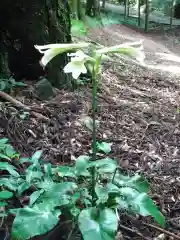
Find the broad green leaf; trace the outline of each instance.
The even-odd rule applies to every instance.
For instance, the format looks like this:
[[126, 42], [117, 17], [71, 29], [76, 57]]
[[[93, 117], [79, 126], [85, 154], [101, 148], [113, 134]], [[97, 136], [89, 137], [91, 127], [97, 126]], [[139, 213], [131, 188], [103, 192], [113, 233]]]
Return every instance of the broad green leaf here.
[[82, 174], [86, 171], [90, 157], [86, 155], [81, 155], [83, 156], [80, 156], [77, 158], [75, 163], [76, 175], [84, 175]]
[[8, 145], [5, 150], [6, 155], [11, 158], [15, 156], [14, 155], [16, 154], [16, 152], [12, 146]]
[[116, 196], [118, 198], [120, 195], [121, 197], [120, 189], [115, 185], [111, 183], [108, 183], [104, 186], [102, 186], [98, 184], [96, 184], [96, 189], [95, 187], [96, 194], [99, 199], [97, 203], [102, 202], [100, 203], [105, 202], [109, 203], [108, 204], [108, 206], [114, 207], [115, 206], [117, 207], [118, 205], [116, 200]]
[[43, 175], [43, 173], [39, 171], [28, 170], [26, 173], [26, 180], [29, 184], [30, 183], [34, 180], [41, 180], [41, 179]]
[[105, 203], [108, 199], [108, 191], [107, 187], [101, 185], [97, 183], [95, 187], [95, 191], [98, 198], [97, 203]]
[[126, 199], [125, 201], [123, 197], [115, 197], [115, 201], [117, 205], [117, 207], [120, 211], [125, 210], [129, 210], [129, 202], [126, 201]]
[[17, 191], [19, 196], [25, 191], [30, 188], [31, 185], [27, 182], [25, 181], [26, 182], [21, 183], [18, 187]]
[[119, 187], [127, 186], [130, 187], [134, 188], [140, 192], [146, 192], [146, 194], [149, 190], [149, 184], [147, 180], [141, 176], [136, 174], [137, 175], [132, 176], [132, 177], [130, 176], [126, 176], [120, 173], [119, 175], [119, 173], [117, 174], [116, 175], [114, 179], [114, 183]]
[[76, 178], [76, 176], [74, 172], [74, 168], [73, 167], [63, 166], [59, 166], [61, 167], [57, 167], [57, 172], [60, 177], [65, 177]]
[[114, 211], [110, 209], [106, 208], [102, 210], [98, 210], [93, 208], [89, 208], [82, 211], [79, 215], [78, 222], [80, 230], [83, 236], [83, 240], [90, 240], [94, 239], [99, 240], [114, 240], [116, 231], [117, 231], [118, 223], [117, 217]]
[[107, 183], [107, 189], [108, 193], [115, 196], [120, 195], [120, 188], [118, 187], [114, 184], [110, 182], [111, 183]]
[[9, 190], [16, 191], [18, 187], [18, 183], [16, 178], [15, 178], [9, 177], [11, 178], [1, 178], [0, 181], [0, 186], [4, 186], [8, 188]]
[[0, 159], [4, 159], [11, 160], [10, 157], [9, 157], [6, 155], [2, 153], [0, 153]]
[[70, 203], [72, 195], [73, 195], [75, 190], [77, 189], [77, 185], [75, 183], [71, 182], [61, 182], [63, 183], [58, 183], [53, 185], [50, 189], [46, 191], [39, 197], [38, 201], [42, 201], [47, 203], [51, 205], [52, 207], [66, 205]]
[[113, 173], [116, 169], [118, 167], [117, 162], [112, 159], [108, 158], [103, 158], [105, 159], [96, 160], [98, 161], [93, 161], [88, 164], [88, 168], [89, 167], [95, 166], [96, 167], [98, 172], [101, 173]]
[[31, 159], [33, 163], [38, 162], [38, 161], [40, 158], [42, 154], [42, 151], [36, 151], [31, 158]]
[[111, 149], [112, 143], [102, 142], [101, 143], [97, 143], [97, 149], [102, 151], [102, 152], [106, 153], [106, 154], [111, 152]]
[[42, 190], [33, 192], [30, 196], [30, 198], [29, 205], [32, 206], [44, 191], [43, 188]]
[[15, 84], [16, 82], [14, 78], [12, 77], [11, 77], [8, 79], [11, 84]]
[[12, 231], [12, 239], [15, 240], [20, 240], [18, 239], [24, 240], [29, 239], [35, 236], [44, 234], [51, 230], [57, 224], [59, 220], [59, 215], [61, 214], [60, 210], [53, 210], [46, 205], [42, 204], [35, 205], [34, 207], [30, 208], [31, 207], [26, 207], [22, 209], [19, 210], [13, 222]]
[[46, 164], [44, 164], [44, 169], [46, 177], [50, 178], [52, 174], [52, 167], [50, 163]]
[[119, 189], [122, 195], [122, 199], [127, 202], [128, 205], [130, 210], [139, 214], [143, 216], [151, 216], [162, 226], [166, 225], [165, 224], [165, 220], [164, 217], [160, 212], [156, 206], [146, 193], [140, 193], [134, 189], [129, 187], [123, 187]]
[[[121, 209], [126, 209], [132, 212], [136, 212], [137, 214], [137, 207], [135, 203], [134, 205], [134, 199], [136, 199], [136, 198], [140, 193], [136, 190], [130, 187], [122, 187], [120, 188], [119, 189], [120, 197], [117, 197], [115, 198], [117, 203], [118, 203], [118, 207], [121, 211]], [[138, 210], [139, 212], [139, 207]]]
[[[37, 171], [42, 172], [41, 163], [40, 165], [39, 161], [34, 161], [36, 162], [32, 162], [26, 170], [26, 172], [31, 171]], [[32, 161], [32, 159], [30, 160]]]
[[8, 212], [13, 215], [17, 215], [17, 213], [23, 208], [17, 208], [13, 209], [9, 209], [9, 211]]
[[13, 193], [9, 191], [3, 190], [5, 191], [0, 191], [0, 198], [1, 200], [6, 199], [12, 198], [13, 197]]
[[8, 171], [11, 175], [15, 177], [19, 177], [19, 174], [15, 171], [15, 167], [6, 162], [0, 162], [0, 170], [4, 170]]
[[25, 157], [23, 157], [19, 159], [19, 162], [22, 163], [28, 163], [26, 162], [31, 163], [32, 163], [32, 162], [31, 158]]
[[143, 216], [152, 216], [158, 224], [160, 224], [163, 228], [165, 225], [165, 219], [161, 212], [158, 209], [151, 199], [150, 199], [146, 193], [140, 193], [134, 201], [134, 203], [138, 208], [138, 212]]
[[0, 139], [0, 145], [5, 144], [9, 141], [8, 138], [4, 138]]
[[15, 85], [16, 86], [20, 87], [22, 86], [26, 86], [28, 85], [22, 82], [17, 82], [16, 80]]
[[90, 207], [92, 203], [92, 197], [89, 193], [88, 189], [86, 188], [81, 188], [76, 191], [78, 192], [75, 192], [71, 199], [71, 200], [74, 205], [79, 198], [80, 198], [82, 203], [85, 204], [86, 207]]
[[72, 201], [74, 204], [77, 200], [77, 199], [81, 198], [81, 196], [80, 192], [75, 192], [72, 196]]
[[42, 181], [35, 185], [38, 186], [36, 187], [43, 189], [47, 191], [52, 188], [54, 188], [52, 187], [57, 184], [54, 182], [52, 181], [54, 180], [47, 178], [49, 179], [45, 178], [47, 179], [44, 179], [44, 181]]
[[5, 202], [0, 202], [0, 207], [3, 207], [9, 205]]

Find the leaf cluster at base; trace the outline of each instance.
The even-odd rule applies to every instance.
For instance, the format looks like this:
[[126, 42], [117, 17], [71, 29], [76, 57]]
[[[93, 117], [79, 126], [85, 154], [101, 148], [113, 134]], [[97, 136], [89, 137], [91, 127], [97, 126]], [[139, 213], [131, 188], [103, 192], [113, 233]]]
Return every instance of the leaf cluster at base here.
[[[125, 210], [130, 213], [135, 213], [144, 216], [151, 216], [163, 227], [165, 223], [164, 218], [147, 194], [149, 190], [149, 184], [145, 179], [138, 175], [132, 177], [123, 175], [118, 168], [116, 161], [107, 157], [92, 162], [88, 155], [83, 155], [77, 158], [72, 166], [54, 166], [50, 164], [43, 164], [41, 157], [42, 151], [35, 152], [31, 158], [21, 158], [9, 144], [7, 139], [0, 139], [0, 155], [1, 159], [0, 166], [1, 175], [0, 182], [1, 189], [0, 194], [0, 202], [1, 210], [0, 215], [4, 218], [9, 215], [15, 216], [13, 221], [11, 234], [13, 240], [21, 239], [22, 240], [29, 239], [35, 236], [45, 234], [56, 226], [64, 215], [68, 213], [71, 220], [76, 222], [82, 235], [84, 240], [96, 239], [99, 240], [111, 240], [115, 239], [119, 219], [118, 212]], [[92, 192], [92, 169], [95, 169], [95, 199], [93, 199]], [[14, 198], [19, 199], [19, 208], [12, 208]], [[104, 143], [97, 146], [102, 150], [106, 144]]]

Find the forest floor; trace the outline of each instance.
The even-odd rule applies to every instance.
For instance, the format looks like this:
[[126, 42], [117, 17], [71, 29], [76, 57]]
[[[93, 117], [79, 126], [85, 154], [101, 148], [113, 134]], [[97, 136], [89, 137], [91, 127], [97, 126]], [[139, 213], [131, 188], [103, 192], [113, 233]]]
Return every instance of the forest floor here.
[[[159, 52], [180, 55], [180, 47], [177, 43], [180, 38], [175, 32], [143, 34], [121, 25], [112, 25], [99, 29], [94, 29], [90, 31], [88, 38], [103, 45], [112, 45], [130, 41], [144, 40], [144, 50], [147, 57], [146, 61], [151, 67], [141, 67], [127, 60], [118, 59], [121, 65], [109, 64], [104, 65], [102, 81], [98, 94], [98, 109], [97, 118], [100, 122], [97, 138], [99, 140], [113, 143], [110, 156], [118, 161], [121, 168], [129, 174], [138, 173], [145, 175], [151, 183], [151, 196], [167, 219], [166, 232], [161, 229], [157, 229], [150, 219], [141, 219], [134, 217], [126, 217], [122, 218], [120, 229], [124, 239], [180, 239], [180, 105], [180, 71], [177, 63], [161, 59], [155, 54]], [[48, 120], [43, 122], [39, 119], [31, 115], [26, 121], [19, 118], [20, 112], [10, 104], [1, 103], [0, 118], [0, 137], [7, 137], [16, 149], [24, 155], [32, 155], [35, 150], [42, 149], [45, 161], [61, 164], [69, 163], [77, 156], [87, 153], [91, 147], [91, 134], [84, 124], [86, 117], [91, 115], [91, 88], [86, 85], [78, 88], [75, 92], [57, 91], [56, 97], [47, 102], [41, 102], [32, 93], [32, 97], [26, 97], [23, 90], [19, 92], [16, 98], [30, 106], [36, 111], [46, 116]]]

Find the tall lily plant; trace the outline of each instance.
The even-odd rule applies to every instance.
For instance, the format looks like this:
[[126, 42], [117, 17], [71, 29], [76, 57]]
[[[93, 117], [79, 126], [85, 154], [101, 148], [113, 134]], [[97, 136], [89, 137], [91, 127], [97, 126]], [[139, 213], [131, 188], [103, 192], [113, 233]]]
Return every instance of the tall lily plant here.
[[[36, 212], [43, 200], [43, 211], [48, 205], [51, 215], [57, 207], [66, 206], [69, 210], [76, 221], [81, 232], [84, 240], [94, 239], [101, 240], [114, 240], [116, 232], [118, 228], [118, 209], [126, 210], [144, 216], [152, 216], [160, 225], [164, 226], [165, 222], [164, 218], [155, 205], [152, 200], [148, 197], [149, 185], [145, 179], [138, 175], [130, 177], [124, 175], [120, 172], [116, 161], [107, 157], [103, 159], [97, 159], [96, 151], [100, 149], [107, 153], [109, 152], [109, 147], [107, 143], [99, 144], [96, 140], [96, 117], [97, 95], [97, 89], [102, 70], [101, 65], [102, 61], [111, 60], [107, 54], [114, 53], [134, 58], [143, 64], [145, 57], [143, 51], [141, 42], [127, 43], [111, 47], [98, 48], [90, 43], [66, 44], [53, 44], [42, 46], [34, 46], [43, 56], [41, 60], [41, 64], [44, 68], [56, 55], [66, 52], [70, 60], [64, 68], [64, 72], [68, 74], [72, 74], [73, 79], [77, 79], [83, 73], [90, 72], [92, 77], [92, 106], [93, 118], [92, 122], [93, 126], [92, 131], [92, 154], [90, 157], [86, 155], [79, 156], [76, 160], [73, 166], [60, 166], [52, 170], [52, 173], [57, 173], [60, 178], [63, 182], [53, 185], [51, 189], [45, 189], [43, 194], [36, 202], [33, 208]], [[42, 222], [46, 225], [46, 230], [41, 231], [41, 235], [54, 227], [58, 220], [48, 223]], [[71, 196], [67, 195], [67, 185], [72, 187], [72, 183], [75, 183], [71, 192]], [[67, 202], [60, 201], [59, 196], [63, 194]], [[19, 221], [19, 216], [15, 218], [15, 223]], [[15, 233], [17, 230], [17, 224], [14, 224]], [[91, 48], [91, 54], [85, 54]], [[67, 183], [67, 177], [72, 180]], [[60, 208], [62, 214], [63, 209]], [[20, 215], [22, 218], [24, 213]]]
[[[103, 142], [102, 143], [96, 142], [96, 124], [95, 120], [96, 116], [97, 87], [101, 73], [101, 62], [108, 58], [108, 53], [117, 53], [134, 58], [141, 62], [145, 61], [141, 47], [136, 47], [138, 43], [125, 44], [112, 47], [97, 49], [89, 43], [81, 43], [77, 44], [52, 44], [44, 46], [35, 46], [43, 56], [41, 60], [41, 64], [44, 68], [56, 55], [66, 52], [70, 60], [64, 68], [64, 72], [72, 74], [73, 78], [77, 79], [81, 73], [85, 73], [90, 72], [92, 77], [92, 99], [93, 121], [92, 144], [92, 156], [84, 155], [80, 156], [69, 166], [54, 166], [49, 163], [45, 164], [41, 159], [42, 151], [35, 152], [31, 158], [21, 158], [19, 154], [8, 143], [8, 139], [0, 139], [0, 171], [1, 175], [0, 182], [0, 205], [1, 209], [0, 216], [3, 220], [10, 215], [15, 216], [12, 223], [11, 234], [11, 240], [27, 240], [39, 235], [44, 235], [53, 229], [59, 222], [63, 221], [64, 217], [72, 220], [72, 230], [68, 235], [69, 240], [79, 229], [84, 240], [115, 240], [119, 219], [119, 211], [135, 213], [145, 217], [152, 216], [160, 226], [165, 226], [165, 219], [148, 195], [149, 189], [149, 183], [142, 177], [138, 175], [130, 176], [124, 175], [120, 170], [116, 161], [107, 157], [105, 158], [97, 159], [96, 151], [103, 151], [106, 155], [111, 149], [110, 144]], [[20, 208], [12, 208], [14, 205], [14, 199], [19, 200], [19, 204]], [[91, 49], [91, 54], [87, 55], [85, 51]], [[22, 203], [22, 199], [28, 200]], [[15, 167], [13, 164], [15, 159]]]
[[[93, 125], [92, 132], [92, 156], [91, 160], [96, 162], [96, 152], [97, 148], [96, 133], [96, 118], [97, 94], [98, 80], [101, 75], [101, 62], [105, 60], [109, 60], [108, 54], [114, 53], [129, 57], [137, 60], [143, 64], [145, 57], [143, 50], [142, 41], [138, 41], [140, 42], [127, 43], [110, 47], [106, 47], [98, 49], [93, 45], [85, 42], [76, 44], [52, 44], [41, 46], [34, 46], [38, 51], [43, 54], [43, 56], [40, 63], [44, 69], [48, 63], [57, 55], [66, 52], [70, 59], [69, 63], [63, 69], [65, 73], [70, 73], [74, 79], [78, 79], [82, 72], [84, 74], [90, 71], [92, 78], [92, 127]], [[95, 197], [95, 186], [96, 182], [95, 173], [95, 166], [92, 169], [92, 193]], [[94, 49], [91, 51], [91, 55], [88, 55], [84, 52], [89, 48]], [[75, 53], [68, 53], [73, 51]]]

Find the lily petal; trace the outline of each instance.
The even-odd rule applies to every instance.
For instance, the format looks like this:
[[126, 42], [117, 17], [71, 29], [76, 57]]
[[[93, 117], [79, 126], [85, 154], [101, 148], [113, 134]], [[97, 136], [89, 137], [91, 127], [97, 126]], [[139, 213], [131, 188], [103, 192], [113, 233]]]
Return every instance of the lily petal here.
[[42, 50], [46, 51], [47, 49], [58, 48], [64, 50], [63, 52], [65, 52], [67, 50], [76, 49], [87, 48], [89, 45], [89, 43], [78, 43], [76, 44], [51, 44], [43, 45], [39, 46], [41, 45], [36, 45], [34, 46], [36, 49], [41, 51]]
[[87, 69], [84, 64], [82, 65], [81, 66], [81, 73], [85, 73], [83, 74], [87, 73]]
[[72, 61], [68, 63], [64, 68], [64, 72], [67, 73], [72, 73], [72, 75], [74, 79], [78, 79], [78, 77], [79, 77], [81, 73], [87, 73], [87, 70], [83, 62], [74, 62]]
[[78, 69], [77, 69], [72, 72], [72, 76], [74, 79], [78, 79], [79, 75], [80, 77], [81, 71]]
[[[129, 57], [135, 57], [138, 61], [143, 62], [145, 58], [145, 53], [144, 55], [143, 50], [142, 41], [138, 41], [140, 42], [125, 43], [120, 45], [110, 47], [106, 47], [101, 49], [99, 49], [95, 52], [98, 54], [114, 53], [118, 53]], [[137, 45], [140, 45], [138, 48]], [[134, 47], [135, 46], [137, 47]]]
[[45, 51], [44, 55], [41, 60], [40, 62], [43, 67], [44, 67], [56, 56], [61, 53], [62, 53], [61, 49], [50, 49], [46, 51]]
[[44, 67], [56, 56], [61, 53], [70, 51], [74, 49], [87, 48], [89, 45], [89, 43], [80, 43], [76, 44], [50, 44], [42, 46], [35, 45], [34, 47], [41, 53], [44, 54], [43, 58], [41, 60], [41, 65]]
[[69, 62], [64, 68], [65, 69], [63, 69], [65, 73], [71, 73], [73, 68], [72, 63], [73, 62]]

